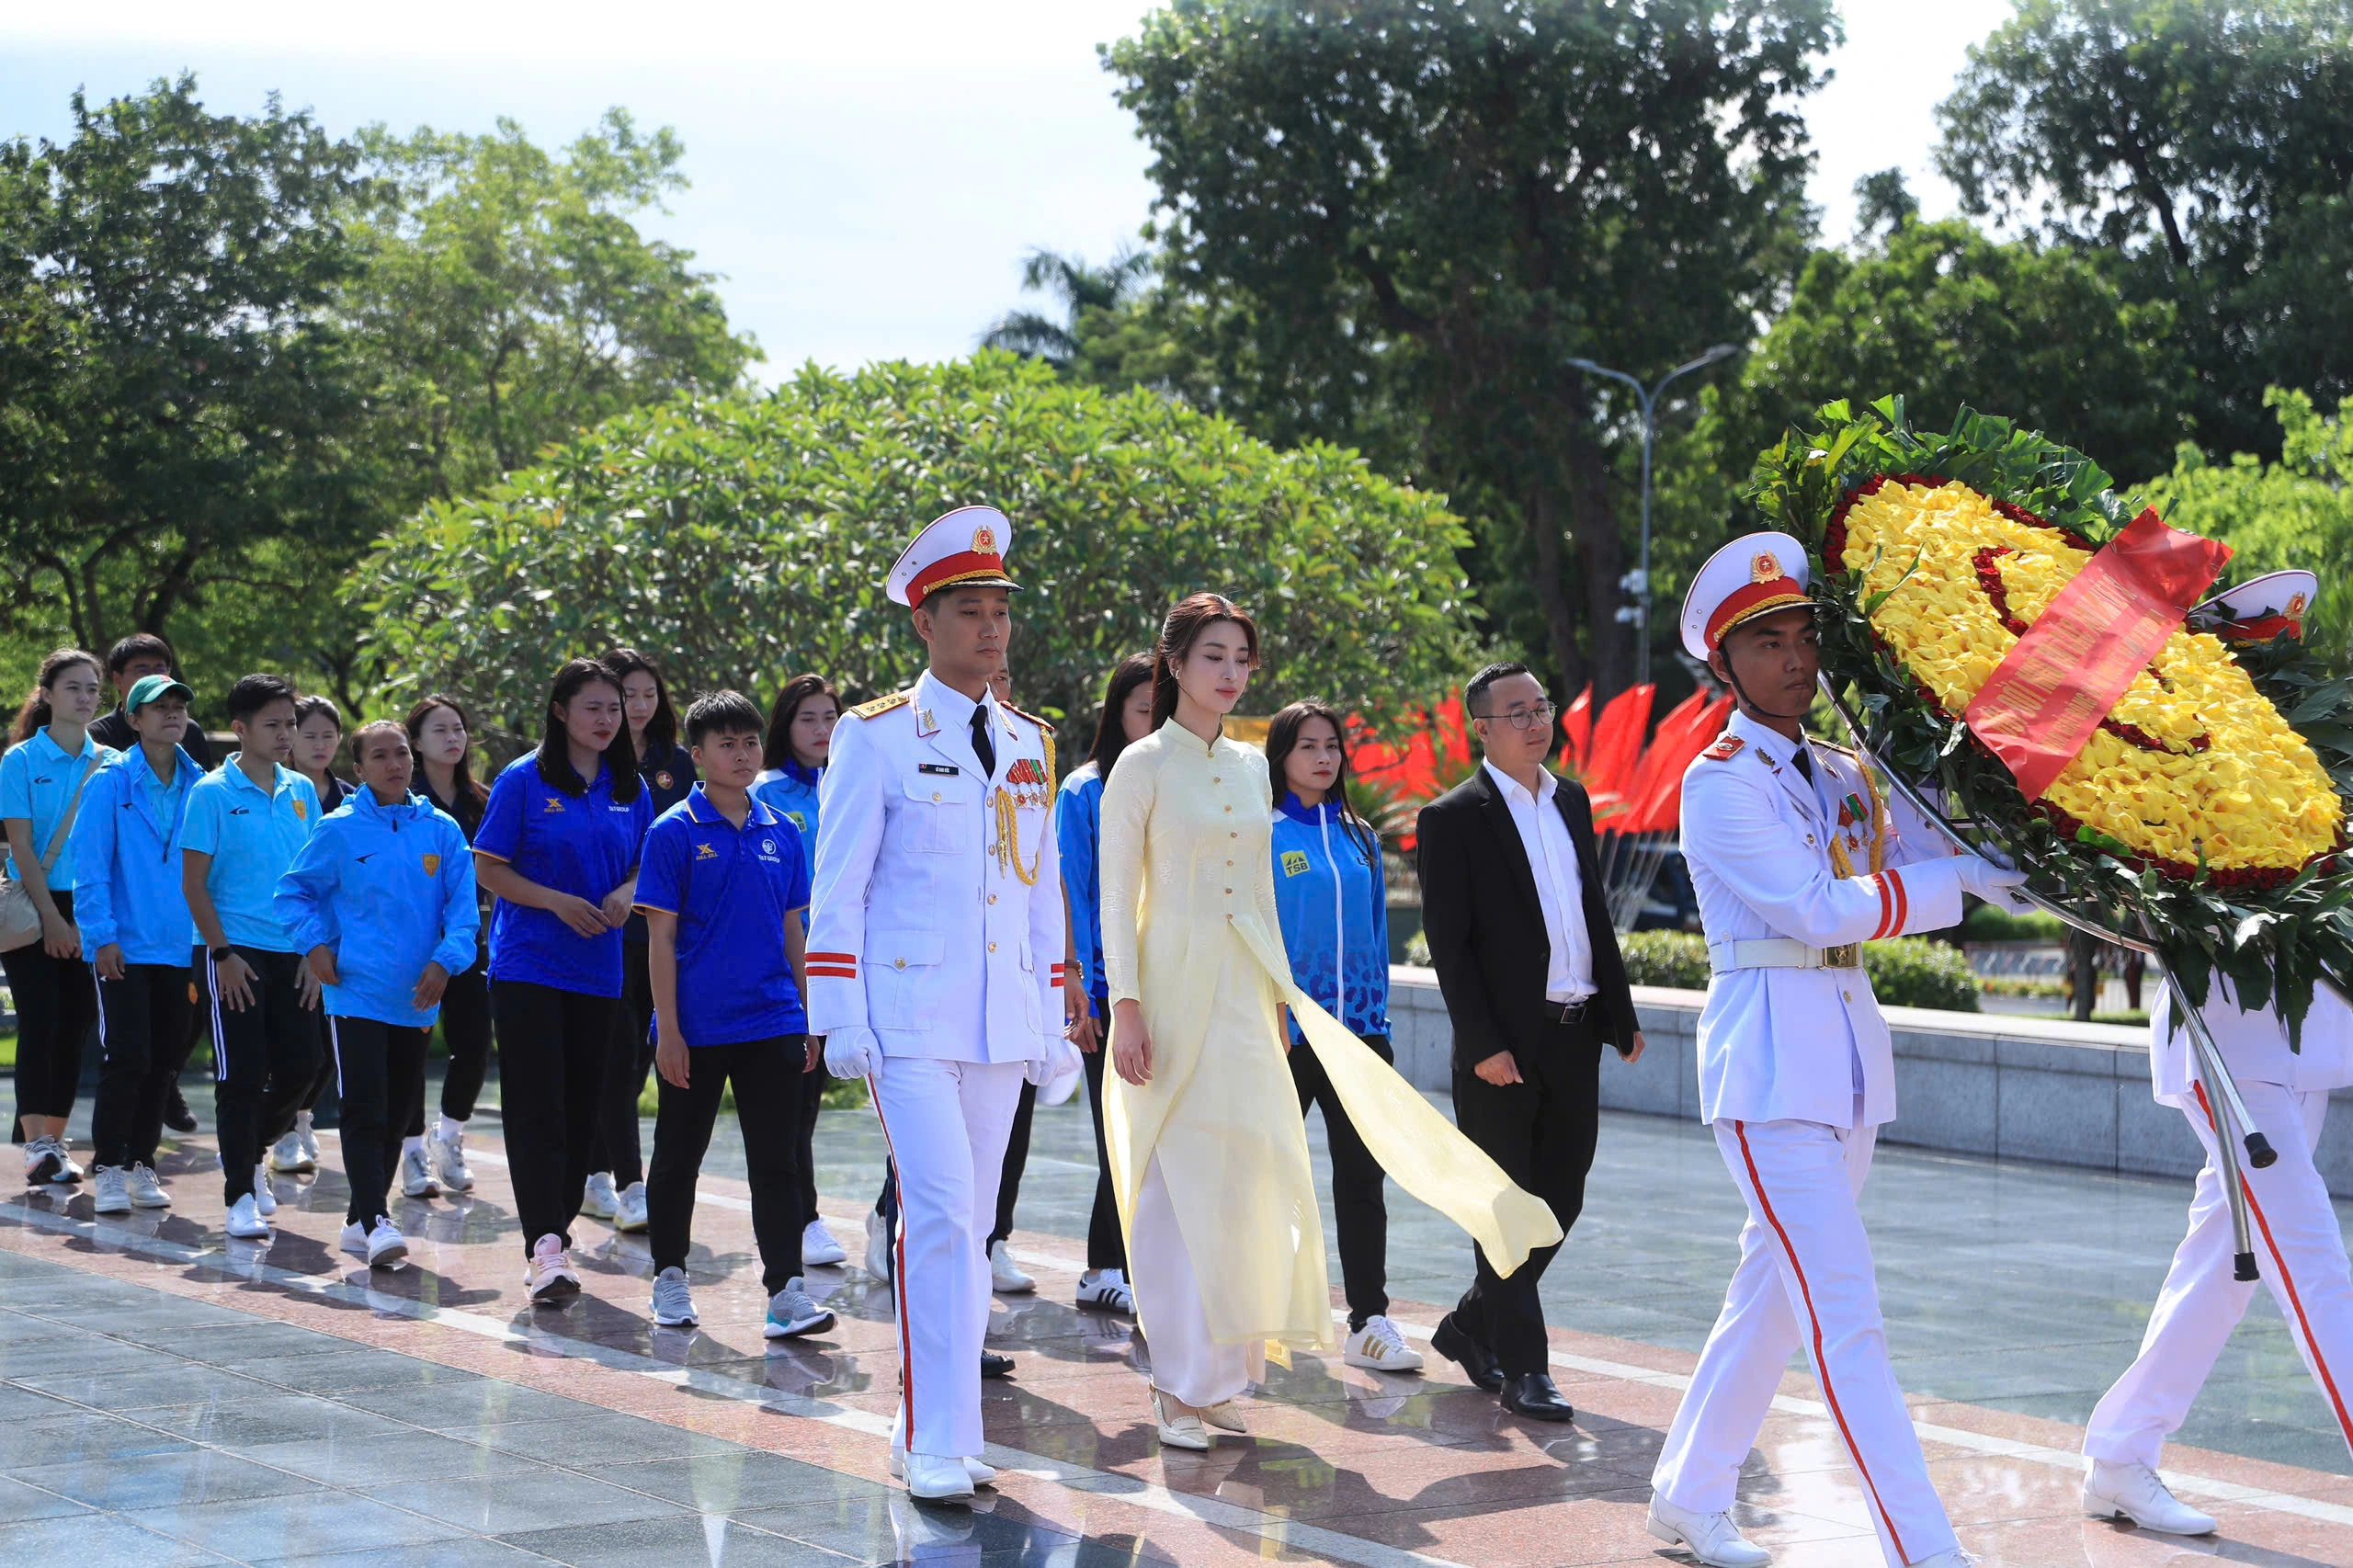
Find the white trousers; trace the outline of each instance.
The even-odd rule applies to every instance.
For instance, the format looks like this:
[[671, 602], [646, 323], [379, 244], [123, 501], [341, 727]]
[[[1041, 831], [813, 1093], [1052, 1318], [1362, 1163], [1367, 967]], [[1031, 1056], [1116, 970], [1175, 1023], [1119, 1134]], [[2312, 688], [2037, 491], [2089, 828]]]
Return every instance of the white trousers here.
[[1872, 1158], [1876, 1130], [1790, 1120], [1750, 1123], [1722, 1119], [1712, 1125], [1719, 1147], [1749, 1209], [1736, 1268], [1724, 1304], [1668, 1433], [1653, 1479], [1656, 1493], [1676, 1506], [1704, 1514], [1730, 1509], [1734, 1501], [1740, 1468], [1753, 1448], [1792, 1353], [1805, 1349], [1832, 1417], [1836, 1437], [1858, 1477], [1888, 1563], [1905, 1565], [1955, 1548], [1958, 1540], [1927, 1475], [1924, 1456], [1890, 1365], [1870, 1246], [1857, 1202]]
[[[2279, 1157], [2262, 1172], [2245, 1167], [2257, 1266], [2339, 1430], [2353, 1448], [2353, 1276], [2336, 1214], [2313, 1156], [2329, 1105], [2326, 1091], [2303, 1094], [2276, 1084], [2243, 1082], [2238, 1085], [2253, 1118]], [[2254, 1295], [2256, 1285], [2234, 1279], [2232, 1227], [2219, 1172], [2216, 1135], [2202, 1101], [2186, 1113], [2208, 1154], [2190, 1205], [2188, 1232], [2176, 1253], [2134, 1363], [2099, 1402], [2087, 1425], [2084, 1451], [2097, 1460], [2157, 1465], [2165, 1438], [2178, 1429]]]
[[869, 1085], [897, 1170], [901, 1211], [892, 1271], [901, 1335], [903, 1390], [898, 1437], [910, 1452], [945, 1458], [978, 1457], [984, 1446], [980, 1412], [979, 1364], [992, 1302], [985, 1241], [993, 1228], [1002, 1165], [1025, 1068], [1019, 1062], [994, 1064], [921, 1058], [888, 1058]]
[[1152, 1385], [1188, 1404], [1204, 1408], [1244, 1394], [1253, 1381], [1264, 1377], [1264, 1346], [1220, 1343], [1211, 1337], [1202, 1304], [1202, 1290], [1178, 1225], [1156, 1153], [1149, 1161], [1139, 1196], [1129, 1244], [1130, 1278], [1146, 1335]]

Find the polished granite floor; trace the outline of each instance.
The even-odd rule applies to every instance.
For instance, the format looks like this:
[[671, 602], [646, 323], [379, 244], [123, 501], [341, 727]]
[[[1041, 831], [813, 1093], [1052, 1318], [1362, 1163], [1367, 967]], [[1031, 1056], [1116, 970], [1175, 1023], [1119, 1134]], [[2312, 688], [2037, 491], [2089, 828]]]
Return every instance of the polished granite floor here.
[[[218, 1183], [201, 1134], [166, 1160], [176, 1210], [97, 1225], [85, 1198], [0, 1202], [0, 1550], [101, 1562], [582, 1563], [1327, 1562], [1373, 1564], [1665, 1562], [1640, 1527], [1648, 1466], [1729, 1271], [1737, 1203], [1703, 1132], [1640, 1117], [1608, 1118], [1585, 1219], [1546, 1279], [1557, 1377], [1582, 1414], [1567, 1430], [1511, 1421], [1434, 1357], [1428, 1378], [1381, 1377], [1302, 1355], [1249, 1407], [1256, 1437], [1203, 1457], [1161, 1452], [1142, 1415], [1143, 1347], [1124, 1321], [1069, 1306], [1094, 1176], [1084, 1108], [1040, 1112], [1014, 1244], [1040, 1289], [999, 1301], [991, 1340], [1021, 1362], [1015, 1381], [989, 1386], [983, 1418], [1006, 1483], [975, 1512], [912, 1506], [881, 1470], [896, 1367], [888, 1298], [857, 1266], [881, 1145], [863, 1112], [828, 1113], [821, 1126], [821, 1188], [854, 1264], [811, 1274], [843, 1321], [812, 1342], [765, 1343], [737, 1147], [722, 1127], [698, 1214], [699, 1334], [654, 1329], [646, 1319], [643, 1242], [582, 1223], [588, 1291], [559, 1312], [527, 1306], [494, 1120], [480, 1122], [481, 1186], [472, 1199], [404, 1204], [413, 1266], [374, 1275], [333, 1250], [341, 1176], [283, 1181], [279, 1235], [266, 1248], [222, 1242]], [[2181, 1185], [1885, 1152], [1869, 1201], [1893, 1344], [1932, 1466], [1966, 1542], [1997, 1564], [2139, 1568], [2200, 1555], [2274, 1565], [2353, 1564], [2353, 1493], [2345, 1451], [2268, 1302], [2260, 1301], [2171, 1457], [2186, 1494], [2227, 1519], [2219, 1541], [2182, 1543], [2082, 1521], [2074, 1506], [2075, 1424], [2131, 1353], [2180, 1221]], [[1879, 1556], [1810, 1382], [1793, 1372], [1744, 1479], [1743, 1523], [1790, 1568], [1874, 1563]], [[1468, 1267], [1468, 1246], [1392, 1187], [1392, 1290], [1409, 1335], [1426, 1333]]]

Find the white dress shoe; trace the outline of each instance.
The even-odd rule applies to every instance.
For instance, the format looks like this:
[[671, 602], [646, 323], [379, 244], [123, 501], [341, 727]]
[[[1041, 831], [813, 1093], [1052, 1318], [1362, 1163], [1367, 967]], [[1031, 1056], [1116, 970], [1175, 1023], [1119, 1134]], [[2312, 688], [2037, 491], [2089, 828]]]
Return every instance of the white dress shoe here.
[[1222, 1431], [1247, 1436], [1248, 1428], [1239, 1408], [1233, 1400], [1230, 1399], [1200, 1410], [1201, 1420], [1208, 1426]]
[[1176, 1414], [1177, 1403], [1154, 1387], [1149, 1391], [1159, 1439], [1164, 1447], [1206, 1452], [1211, 1448], [1213, 1440], [1200, 1415], [1192, 1413]]
[[2095, 1460], [2085, 1483], [2083, 1498], [2086, 1514], [2097, 1518], [2126, 1518], [2141, 1528], [2172, 1535], [2197, 1536], [2213, 1533], [2218, 1528], [2218, 1520], [2178, 1501], [2151, 1467], [2142, 1464], [2115, 1464]]
[[[967, 1456], [961, 1460], [969, 1479], [976, 1486], [993, 1486], [999, 1471], [977, 1458]], [[894, 1479], [904, 1480], [906, 1452], [894, 1435], [889, 1457], [889, 1473]]]
[[1654, 1494], [1645, 1528], [1655, 1539], [1688, 1548], [1697, 1561], [1712, 1568], [1761, 1568], [1771, 1560], [1770, 1552], [1744, 1540], [1726, 1512], [1703, 1514], [1679, 1507]]
[[905, 1484], [912, 1496], [931, 1501], [969, 1501], [973, 1494], [973, 1483], [961, 1460], [912, 1453], [905, 1455], [903, 1470]]
[[1012, 1294], [1031, 1291], [1035, 1287], [1035, 1280], [1017, 1265], [1011, 1256], [1007, 1243], [1001, 1240], [990, 1245], [989, 1252], [993, 1291]]
[[1910, 1568], [1982, 1568], [1981, 1559], [1961, 1548], [1956, 1547], [1913, 1564]]

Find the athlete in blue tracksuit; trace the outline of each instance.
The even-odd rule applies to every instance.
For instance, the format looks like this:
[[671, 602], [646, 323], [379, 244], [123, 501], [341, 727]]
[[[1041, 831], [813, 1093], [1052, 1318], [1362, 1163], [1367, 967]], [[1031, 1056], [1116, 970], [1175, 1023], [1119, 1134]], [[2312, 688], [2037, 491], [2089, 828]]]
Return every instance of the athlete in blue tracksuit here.
[[343, 1244], [378, 1266], [404, 1255], [405, 1244], [386, 1215], [386, 1197], [400, 1153], [400, 1137], [422, 1103], [426, 1041], [449, 976], [463, 972], [474, 960], [480, 917], [472, 855], [460, 824], [408, 789], [413, 767], [404, 729], [390, 721], [363, 726], [352, 744], [363, 785], [324, 819], [277, 884], [274, 909], [321, 983], [343, 1108], [341, 1139], [350, 1194]]

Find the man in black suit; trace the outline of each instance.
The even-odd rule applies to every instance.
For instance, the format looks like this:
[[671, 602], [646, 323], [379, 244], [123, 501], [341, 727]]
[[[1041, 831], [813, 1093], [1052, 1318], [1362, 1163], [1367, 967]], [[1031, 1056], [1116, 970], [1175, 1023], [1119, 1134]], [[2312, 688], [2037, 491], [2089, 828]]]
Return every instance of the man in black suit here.
[[[1632, 1062], [1644, 1048], [1597, 866], [1590, 803], [1581, 785], [1554, 778], [1543, 766], [1552, 749], [1554, 709], [1540, 683], [1519, 663], [1503, 663], [1483, 669], [1465, 688], [1465, 706], [1485, 756], [1477, 774], [1422, 809], [1416, 825], [1426, 935], [1453, 1028], [1453, 1097], [1458, 1126], [1518, 1185], [1548, 1201], [1566, 1233], [1578, 1219], [1597, 1133], [1598, 1060], [1606, 1044]], [[1433, 1334], [1432, 1344], [1516, 1415], [1567, 1422], [1574, 1413], [1549, 1378], [1548, 1343], [1538, 1286], [1556, 1247], [1538, 1250], [1508, 1279], [1498, 1277], [1481, 1250], [1474, 1282]]]

